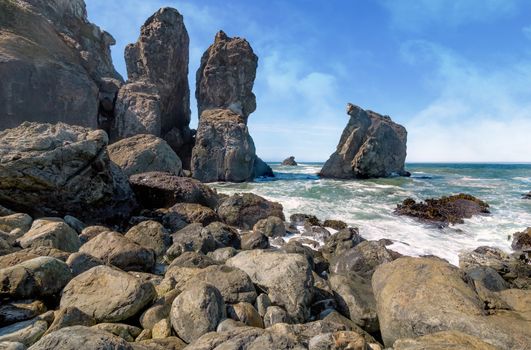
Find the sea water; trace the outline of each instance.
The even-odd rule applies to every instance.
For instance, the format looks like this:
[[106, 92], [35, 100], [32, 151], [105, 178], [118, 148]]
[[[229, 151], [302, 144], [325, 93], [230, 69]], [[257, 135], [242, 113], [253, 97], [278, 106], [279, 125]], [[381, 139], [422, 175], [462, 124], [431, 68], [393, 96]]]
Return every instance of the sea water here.
[[[531, 200], [522, 199], [523, 194], [531, 191], [531, 164], [407, 164], [405, 168], [413, 174], [408, 178], [402, 177], [362, 180], [342, 180], [320, 179], [317, 175], [323, 163], [304, 163], [297, 166], [283, 166], [278, 163], [269, 163], [277, 177], [270, 179], [258, 179], [254, 182], [238, 184], [222, 183], [212, 184], [219, 192], [229, 194], [241, 192], [251, 192], [282, 204], [287, 218], [294, 213], [313, 214], [322, 220], [329, 219], [342, 220], [354, 227], [358, 227], [362, 236], [371, 240], [386, 238], [394, 241], [390, 248], [403, 254], [413, 256], [434, 255], [444, 258], [457, 266], [459, 252], [485, 245], [497, 247], [510, 252], [510, 235], [531, 225]], [[421, 222], [413, 218], [394, 215], [395, 206], [408, 197], [419, 200], [460, 193], [472, 194], [490, 205], [491, 214], [465, 219], [465, 223], [442, 228]]]

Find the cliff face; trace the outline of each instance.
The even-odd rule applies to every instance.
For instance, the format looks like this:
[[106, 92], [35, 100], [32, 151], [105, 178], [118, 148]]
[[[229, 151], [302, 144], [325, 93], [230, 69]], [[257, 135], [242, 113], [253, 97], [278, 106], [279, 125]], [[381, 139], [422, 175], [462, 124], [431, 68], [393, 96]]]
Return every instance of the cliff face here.
[[350, 117], [349, 121], [343, 132], [336, 150], [330, 157], [323, 167], [320, 173], [321, 177], [336, 178], [363, 178], [386, 177], [394, 175], [408, 175], [404, 168], [406, 153], [407, 132], [404, 127], [392, 121], [390, 117], [381, 115], [371, 111], [367, 111], [348, 103], [347, 112]]
[[272, 170], [256, 156], [254, 143], [247, 127], [247, 118], [256, 108], [256, 98], [252, 92], [257, 66], [258, 57], [254, 53], [250, 45], [245, 39], [229, 37], [221, 31], [216, 34], [214, 42], [206, 51], [202, 57], [201, 65], [197, 73], [196, 95], [200, 117], [195, 147], [192, 152], [191, 169], [194, 177], [204, 182], [220, 181], [243, 182], [261, 176], [272, 176]]
[[110, 46], [115, 43], [112, 36], [88, 21], [85, 4], [82, 0], [52, 0], [48, 1], [30, 0], [5, 0], [0, 3], [0, 91], [0, 129], [17, 126], [24, 121], [56, 122], [60, 121], [84, 126], [97, 127], [97, 115], [100, 101], [107, 97], [112, 100], [122, 81], [121, 77], [114, 69], [110, 54]]

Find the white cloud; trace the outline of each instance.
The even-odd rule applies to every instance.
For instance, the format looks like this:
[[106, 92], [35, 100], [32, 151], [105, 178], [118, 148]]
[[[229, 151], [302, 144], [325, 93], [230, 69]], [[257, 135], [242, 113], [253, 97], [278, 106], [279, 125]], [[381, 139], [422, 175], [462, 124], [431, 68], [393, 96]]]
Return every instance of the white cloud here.
[[392, 22], [394, 26], [404, 30], [417, 31], [427, 27], [431, 27], [435, 25], [446, 27], [455, 27], [474, 22], [483, 22], [499, 18], [503, 18], [515, 13], [521, 0], [461, 0], [457, 1], [453, 0], [381, 0], [382, 5], [390, 12]]
[[481, 68], [448, 49], [428, 42], [418, 41], [405, 44], [403, 50], [404, 58], [413, 64], [421, 62], [430, 62], [434, 64], [434, 69], [427, 83], [429, 88], [438, 90], [438, 96], [429, 104], [415, 115], [406, 125], [409, 133], [408, 150], [408, 161], [514, 162], [531, 161], [531, 91], [528, 83], [531, 79], [531, 64], [527, 62], [516, 62], [498, 67]]

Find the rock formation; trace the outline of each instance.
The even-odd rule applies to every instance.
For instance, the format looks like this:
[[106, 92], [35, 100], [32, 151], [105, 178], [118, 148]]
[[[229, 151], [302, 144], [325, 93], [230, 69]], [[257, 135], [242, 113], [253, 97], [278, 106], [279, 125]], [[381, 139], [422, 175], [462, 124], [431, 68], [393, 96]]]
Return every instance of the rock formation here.
[[256, 98], [252, 92], [257, 66], [258, 59], [248, 42], [241, 38], [229, 38], [222, 30], [216, 34], [214, 44], [209, 47], [201, 59], [201, 65], [197, 72], [196, 85], [196, 95], [200, 117], [195, 146], [192, 152], [191, 169], [194, 177], [205, 182], [222, 181], [241, 182], [248, 181], [260, 176], [272, 176], [272, 169], [256, 156], [254, 143], [248, 131], [247, 124], [247, 118], [256, 108]]
[[189, 130], [190, 116], [190, 95], [188, 81], [189, 39], [182, 15], [176, 10], [172, 8], [161, 8], [147, 20], [141, 29], [140, 37], [136, 43], [128, 45], [125, 50], [125, 57], [129, 79], [127, 84], [120, 89], [116, 103], [116, 112], [113, 130], [110, 136], [113, 140], [131, 136], [141, 133], [149, 133], [161, 137], [166, 138], [172, 147], [184, 162], [185, 168], [189, 168], [189, 161], [193, 139], [193, 133]]
[[294, 156], [291, 156], [287, 158], [281, 163], [281, 165], [288, 166], [296, 166], [298, 165], [296, 161]]
[[383, 116], [371, 111], [367, 111], [349, 103], [347, 107], [347, 112], [350, 117], [349, 121], [343, 132], [336, 150], [327, 161], [320, 172], [320, 176], [330, 178], [362, 178], [385, 177], [396, 175], [406, 176], [410, 174], [403, 169], [406, 156], [406, 150], [407, 132], [403, 126], [395, 123], [387, 116]]
[[111, 59], [109, 46], [115, 43], [113, 37], [88, 21], [84, 0], [74, 0], [70, 1], [58, 0], [43, 1], [37, 0], [0, 1], [0, 77], [0, 130], [17, 126], [24, 121], [53, 122], [65, 122], [72, 124], [96, 128], [98, 111], [101, 107], [100, 102], [112, 113], [112, 101], [122, 81], [121, 77], [114, 69]]
[[106, 132], [58, 123], [54, 125], [25, 122], [18, 127], [0, 132], [0, 203], [9, 207], [25, 211], [38, 216], [46, 215], [51, 216], [70, 214], [91, 221], [95, 219], [99, 220], [113, 216], [128, 215], [134, 204], [133, 194], [126, 177], [117, 166], [110, 161], [106, 148], [108, 140]]

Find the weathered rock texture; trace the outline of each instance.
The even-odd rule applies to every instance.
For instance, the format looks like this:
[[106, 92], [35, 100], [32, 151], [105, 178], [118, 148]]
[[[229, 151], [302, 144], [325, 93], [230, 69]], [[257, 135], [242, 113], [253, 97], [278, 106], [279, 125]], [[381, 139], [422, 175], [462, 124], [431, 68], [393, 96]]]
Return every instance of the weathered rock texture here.
[[67, 214], [91, 221], [129, 214], [134, 204], [133, 195], [126, 178], [118, 167], [111, 163], [106, 149], [108, 138], [105, 132], [59, 123], [54, 125], [25, 122], [18, 127], [0, 132], [0, 202], [8, 207], [17, 209], [35, 216], [63, 216]]
[[98, 110], [100, 102], [106, 96], [111, 102], [123, 79], [114, 69], [111, 59], [110, 48], [115, 42], [112, 36], [88, 21], [84, 0], [65, 1], [61, 0], [40, 1], [36, 0], [0, 1], [0, 77], [0, 130], [17, 126], [23, 121], [56, 122], [60, 121], [83, 126], [96, 127]]
[[343, 132], [336, 150], [330, 157], [321, 170], [320, 176], [330, 178], [362, 178], [385, 177], [393, 175], [408, 175], [404, 168], [406, 153], [407, 130], [402, 126], [395, 123], [387, 116], [383, 116], [371, 111], [362, 109], [349, 103], [346, 110], [350, 117], [349, 121]]
[[273, 176], [271, 168], [257, 157], [254, 144], [247, 127], [247, 118], [256, 108], [256, 98], [252, 92], [257, 66], [258, 59], [248, 42], [241, 38], [230, 38], [221, 31], [216, 34], [214, 44], [209, 47], [201, 59], [201, 65], [197, 72], [196, 79], [196, 95], [200, 117], [195, 146], [192, 152], [191, 169], [194, 177], [205, 182], [221, 181], [240, 182], [248, 181], [260, 176]]
[[281, 165], [288, 166], [296, 166], [298, 165], [296, 161], [294, 156], [291, 156], [287, 158], [281, 163]]
[[136, 43], [128, 45], [125, 50], [125, 57], [129, 79], [128, 83], [121, 89], [117, 99], [115, 125], [112, 135], [112, 140], [132, 136], [138, 133], [148, 133], [168, 139], [169, 143], [185, 162], [185, 168], [188, 168], [191, 149], [193, 142], [193, 133], [189, 130], [190, 116], [190, 94], [188, 82], [189, 39], [182, 15], [175, 9], [166, 7], [159, 10], [148, 19], [142, 27], [140, 37]]

